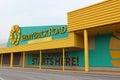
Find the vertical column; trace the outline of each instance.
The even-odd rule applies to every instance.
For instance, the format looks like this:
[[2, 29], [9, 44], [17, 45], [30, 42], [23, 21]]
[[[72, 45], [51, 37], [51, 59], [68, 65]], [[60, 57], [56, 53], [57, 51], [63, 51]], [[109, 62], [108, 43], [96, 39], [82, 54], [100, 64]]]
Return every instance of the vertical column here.
[[22, 63], [22, 68], [24, 68], [25, 62], [25, 52], [23, 52]]
[[41, 71], [42, 68], [42, 51], [40, 51], [40, 58], [39, 67]]
[[1, 54], [1, 60], [0, 64], [1, 62], [1, 68], [2, 66], [3, 58], [3, 54]]
[[13, 65], [13, 53], [12, 51], [10, 58], [10, 66], [12, 69]]
[[64, 61], [65, 53], [65, 49], [63, 47], [63, 56], [62, 60], [63, 58], [62, 62], [63, 60], [62, 64], [63, 62], [62, 69], [64, 72]]
[[89, 57], [88, 52], [88, 34], [86, 28], [84, 31], [84, 48], [85, 60], [85, 72], [88, 72], [89, 70], [89, 60], [88, 55]]

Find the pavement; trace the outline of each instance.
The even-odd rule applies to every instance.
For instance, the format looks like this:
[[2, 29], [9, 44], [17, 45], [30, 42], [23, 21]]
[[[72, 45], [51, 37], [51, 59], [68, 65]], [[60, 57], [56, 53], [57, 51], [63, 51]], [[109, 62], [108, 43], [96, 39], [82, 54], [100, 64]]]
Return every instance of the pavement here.
[[23, 69], [19, 68], [0, 68], [0, 80], [120, 80], [120, 72], [100, 72], [96, 71], [88, 72], [87, 73], [82, 71], [64, 71], [64, 72], [60, 70], [52, 70], [48, 69], [42, 70], [31, 68], [27, 68]]

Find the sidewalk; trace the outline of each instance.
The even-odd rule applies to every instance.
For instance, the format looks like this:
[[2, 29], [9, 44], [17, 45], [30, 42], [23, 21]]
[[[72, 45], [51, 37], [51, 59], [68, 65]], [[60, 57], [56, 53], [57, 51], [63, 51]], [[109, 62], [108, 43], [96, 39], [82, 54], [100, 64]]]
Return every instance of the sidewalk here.
[[[63, 68], [57, 68], [59, 69], [55, 68], [43, 68], [40, 70], [38, 66], [38, 68], [30, 67], [20, 68], [22, 67], [12, 67], [13, 69], [17, 68], [15, 69], [28, 69], [33, 70], [46, 71], [53, 71], [60, 72], [65, 72], [78, 73], [91, 74], [104, 74], [108, 75], [106, 74], [111, 75], [109, 74], [114, 75], [120, 75], [120, 68], [100, 68], [102, 67], [96, 68], [90, 68], [89, 72], [85, 72], [84, 69], [85, 68], [78, 68], [80, 69], [76, 68], [72, 69], [74, 68], [67, 68], [66, 70], [66, 67], [64, 71], [61, 69]], [[11, 68], [9, 67], [0, 67], [3, 68]]]

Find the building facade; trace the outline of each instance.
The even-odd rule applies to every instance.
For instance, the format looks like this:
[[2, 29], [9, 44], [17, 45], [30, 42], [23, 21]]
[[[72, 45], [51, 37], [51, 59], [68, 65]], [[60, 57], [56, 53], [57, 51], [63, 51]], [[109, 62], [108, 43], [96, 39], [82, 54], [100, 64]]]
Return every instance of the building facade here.
[[66, 69], [80, 69], [80, 71], [82, 67], [86, 72], [90, 70], [90, 66], [94, 68], [98, 67], [105, 68], [103, 67], [112, 68], [120, 68], [120, 5], [119, 7], [120, 1], [118, 0], [109, 0], [104, 2], [100, 3], [84, 8], [73, 11], [68, 13], [68, 25], [59, 25], [39, 26], [33, 26], [19, 27], [19, 25], [15, 25], [12, 27], [7, 45], [7, 48], [1, 48], [0, 51], [0, 56], [1, 66], [8, 66], [13, 67], [20, 66], [24, 68], [25, 67], [36, 67], [41, 69], [50, 68], [62, 69], [63, 71]]

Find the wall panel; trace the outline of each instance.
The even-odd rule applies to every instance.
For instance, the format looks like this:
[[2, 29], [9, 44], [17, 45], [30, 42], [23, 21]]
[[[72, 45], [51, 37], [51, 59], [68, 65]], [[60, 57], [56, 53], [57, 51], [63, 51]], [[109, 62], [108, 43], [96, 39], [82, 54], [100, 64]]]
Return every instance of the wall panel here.
[[68, 15], [68, 28], [69, 32], [72, 31], [79, 30], [81, 29], [94, 27], [108, 24], [120, 22], [120, 0], [109, 0], [104, 2], [91, 6], [81, 9], [76, 10], [72, 12], [69, 12]]

